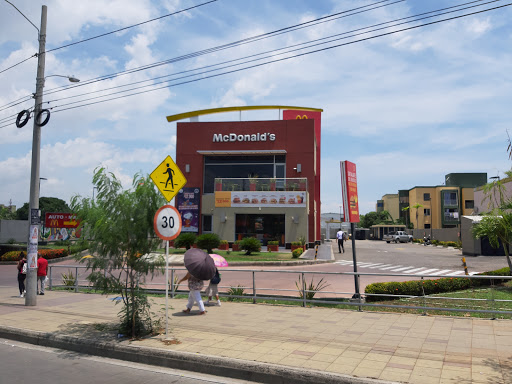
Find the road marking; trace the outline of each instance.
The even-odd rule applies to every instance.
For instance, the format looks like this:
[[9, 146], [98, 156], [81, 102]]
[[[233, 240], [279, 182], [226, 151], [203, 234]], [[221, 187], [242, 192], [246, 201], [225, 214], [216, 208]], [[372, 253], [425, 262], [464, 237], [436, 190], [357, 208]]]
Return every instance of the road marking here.
[[[362, 268], [375, 269], [392, 273], [399, 272], [403, 274], [428, 275], [456, 276], [464, 273], [463, 271], [445, 270], [433, 269], [429, 269], [426, 267], [408, 266], [404, 267], [400, 265], [393, 265], [381, 263], [357, 262], [357, 266]], [[349, 266], [353, 266], [353, 261], [347, 260], [339, 260], [334, 263], [337, 264]], [[469, 275], [472, 276], [481, 272], [470, 272]]]
[[432, 273], [439, 270], [437, 269], [428, 269], [430, 270], [426, 270], [415, 274], [421, 275], [434, 274]]

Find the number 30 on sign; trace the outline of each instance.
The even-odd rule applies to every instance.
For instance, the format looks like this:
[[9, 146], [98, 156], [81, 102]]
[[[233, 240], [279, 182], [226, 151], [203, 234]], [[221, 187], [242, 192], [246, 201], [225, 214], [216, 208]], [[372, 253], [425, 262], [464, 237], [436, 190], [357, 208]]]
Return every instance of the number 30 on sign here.
[[180, 234], [182, 226], [181, 216], [176, 208], [170, 205], [165, 205], [159, 208], [154, 217], [154, 229], [158, 237], [159, 237], [163, 240], [167, 240], [169, 241], [174, 239]]

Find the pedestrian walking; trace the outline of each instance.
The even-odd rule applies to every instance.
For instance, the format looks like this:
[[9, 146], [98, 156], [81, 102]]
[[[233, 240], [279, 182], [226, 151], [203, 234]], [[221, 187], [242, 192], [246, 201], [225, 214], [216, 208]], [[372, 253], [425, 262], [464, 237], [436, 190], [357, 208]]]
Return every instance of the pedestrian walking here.
[[219, 271], [216, 268], [216, 272], [214, 276], [210, 281], [209, 285], [205, 292], [207, 296], [208, 294], [208, 299], [205, 304], [209, 305], [210, 301], [214, 295], [217, 301], [217, 305], [221, 307], [220, 297], [219, 299], [218, 290], [218, 284], [219, 284], [221, 280]]
[[39, 256], [37, 262], [38, 269], [37, 270], [37, 283], [39, 287], [38, 293], [36, 294], [43, 295], [44, 295], [47, 275], [48, 269], [48, 262], [43, 256]]
[[23, 252], [20, 252], [17, 266], [18, 274], [17, 278], [19, 287], [20, 297], [23, 298], [26, 292], [25, 287], [25, 282], [27, 270], [27, 261], [25, 257]]
[[198, 315], [202, 315], [206, 314], [205, 307], [204, 309], [204, 304], [201, 297], [201, 291], [204, 286], [204, 282], [187, 272], [187, 274], [178, 282], [178, 286], [182, 281], [188, 280], [188, 286], [190, 291], [189, 296], [188, 302], [185, 310], [182, 311], [189, 314], [195, 302], [197, 302], [200, 311]]
[[342, 249], [344, 254], [344, 246], [343, 244], [345, 235], [341, 228], [340, 228], [336, 235], [338, 241], [338, 245], [339, 253], [342, 253]]

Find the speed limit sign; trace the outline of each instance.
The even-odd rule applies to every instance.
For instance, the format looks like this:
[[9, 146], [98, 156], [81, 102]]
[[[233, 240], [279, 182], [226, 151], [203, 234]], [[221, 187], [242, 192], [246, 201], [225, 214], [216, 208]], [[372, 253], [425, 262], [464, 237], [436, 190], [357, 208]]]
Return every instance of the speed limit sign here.
[[177, 209], [170, 205], [165, 205], [159, 208], [154, 217], [154, 229], [157, 235], [163, 240], [173, 240], [180, 234], [182, 226], [181, 216]]

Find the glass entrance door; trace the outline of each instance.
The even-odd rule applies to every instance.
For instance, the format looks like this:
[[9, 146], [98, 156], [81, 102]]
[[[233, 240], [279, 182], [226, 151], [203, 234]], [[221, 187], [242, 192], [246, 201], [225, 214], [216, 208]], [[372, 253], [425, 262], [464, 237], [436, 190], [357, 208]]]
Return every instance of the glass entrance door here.
[[285, 214], [236, 214], [236, 219], [235, 240], [240, 240], [246, 237], [254, 237], [259, 239], [265, 247], [268, 241], [279, 241], [280, 246], [284, 246], [285, 236]]

